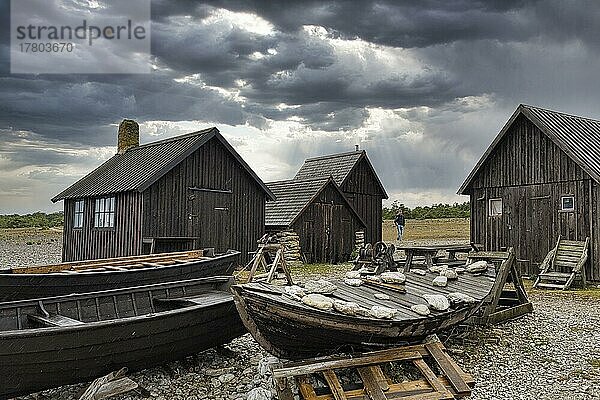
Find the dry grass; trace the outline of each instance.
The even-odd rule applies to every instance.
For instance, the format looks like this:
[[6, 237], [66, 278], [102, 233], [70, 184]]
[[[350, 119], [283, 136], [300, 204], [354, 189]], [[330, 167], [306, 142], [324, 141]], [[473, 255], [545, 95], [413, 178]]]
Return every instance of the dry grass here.
[[[468, 218], [448, 218], [446, 219], [410, 220], [406, 221], [403, 239], [408, 241], [413, 240], [426, 240], [437, 239], [441, 240], [454, 239], [468, 241], [470, 229]], [[394, 223], [390, 220], [383, 220], [382, 235], [384, 241], [395, 241], [397, 233]]]

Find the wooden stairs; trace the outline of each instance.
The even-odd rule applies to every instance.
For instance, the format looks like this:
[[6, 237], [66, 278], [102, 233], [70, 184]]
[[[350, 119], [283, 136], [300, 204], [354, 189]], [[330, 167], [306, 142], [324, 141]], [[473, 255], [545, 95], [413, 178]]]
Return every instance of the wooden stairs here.
[[572, 241], [563, 239], [559, 236], [556, 246], [550, 251], [540, 266], [541, 271], [532, 287], [536, 288], [555, 289], [565, 290], [569, 289], [577, 277], [581, 277], [582, 285], [585, 286], [585, 266], [588, 257], [589, 241], [589, 237], [584, 241]]

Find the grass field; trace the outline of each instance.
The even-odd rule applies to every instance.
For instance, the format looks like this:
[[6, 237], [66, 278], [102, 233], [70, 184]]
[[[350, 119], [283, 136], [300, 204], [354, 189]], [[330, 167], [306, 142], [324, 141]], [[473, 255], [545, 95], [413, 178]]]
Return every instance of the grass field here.
[[[406, 222], [403, 239], [408, 241], [423, 240], [448, 240], [448, 239], [469, 241], [469, 218], [446, 218], [448, 219], [408, 220]], [[397, 234], [396, 228], [392, 220], [383, 220], [382, 237], [384, 241], [395, 241]]]

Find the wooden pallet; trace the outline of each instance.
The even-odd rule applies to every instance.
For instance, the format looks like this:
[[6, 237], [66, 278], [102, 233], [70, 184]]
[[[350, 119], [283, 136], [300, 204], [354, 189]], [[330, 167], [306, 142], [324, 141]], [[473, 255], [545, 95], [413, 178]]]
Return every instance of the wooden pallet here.
[[[499, 265], [496, 270], [496, 279], [489, 298], [484, 303], [476, 315], [469, 320], [469, 323], [483, 325], [501, 322], [518, 317], [533, 311], [533, 305], [529, 300], [520, 275], [517, 270], [516, 265], [516, 256], [512, 247], [505, 252], [496, 252], [482, 251], [469, 253], [468, 259], [474, 261], [485, 260]], [[512, 283], [512, 288], [506, 285]]]
[[[474, 382], [472, 376], [463, 372], [460, 368], [448, 355], [442, 343], [434, 336], [429, 340], [421, 344], [379, 351], [342, 356], [321, 357], [296, 363], [280, 364], [273, 367], [272, 372], [280, 400], [294, 400], [291, 385], [292, 380], [296, 385], [302, 400], [343, 400], [362, 399], [381, 400], [394, 399], [415, 400], [431, 400], [456, 399], [470, 395]], [[387, 363], [410, 363], [420, 372], [421, 378], [396, 382], [384, 372], [383, 365]], [[342, 384], [339, 377], [340, 369], [356, 371], [360, 380], [357, 382]], [[314, 382], [321, 382], [321, 387], [316, 387]], [[439, 375], [435, 373], [432, 367], [440, 371]]]
[[577, 276], [581, 276], [582, 286], [586, 286], [585, 267], [584, 267], [588, 257], [589, 237], [584, 241], [570, 241], [562, 239], [560, 234], [556, 246], [550, 251], [540, 266], [541, 272], [538, 276], [533, 286], [535, 288], [557, 289], [566, 290], [570, 288]]

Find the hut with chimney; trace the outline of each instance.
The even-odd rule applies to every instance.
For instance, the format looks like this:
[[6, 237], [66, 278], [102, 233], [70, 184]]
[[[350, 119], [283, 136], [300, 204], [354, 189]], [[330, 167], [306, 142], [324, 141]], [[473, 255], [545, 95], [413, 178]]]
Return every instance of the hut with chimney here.
[[297, 173], [294, 179], [301, 179], [331, 176], [340, 189], [348, 202], [355, 210], [365, 225], [364, 237], [365, 243], [374, 243], [382, 240], [382, 200], [388, 198], [386, 191], [367, 155], [366, 150], [359, 150], [357, 145], [356, 151], [321, 156], [307, 159]]
[[276, 199], [271, 191], [225, 139], [215, 127], [151, 143], [139, 145], [139, 125], [133, 120], [123, 120], [119, 126], [117, 153], [97, 168], [53, 198], [53, 202], [63, 200], [65, 216], [62, 259], [68, 261], [126, 256], [212, 247], [218, 252], [233, 248], [242, 252], [242, 260], [246, 260], [265, 230], [265, 202]]

